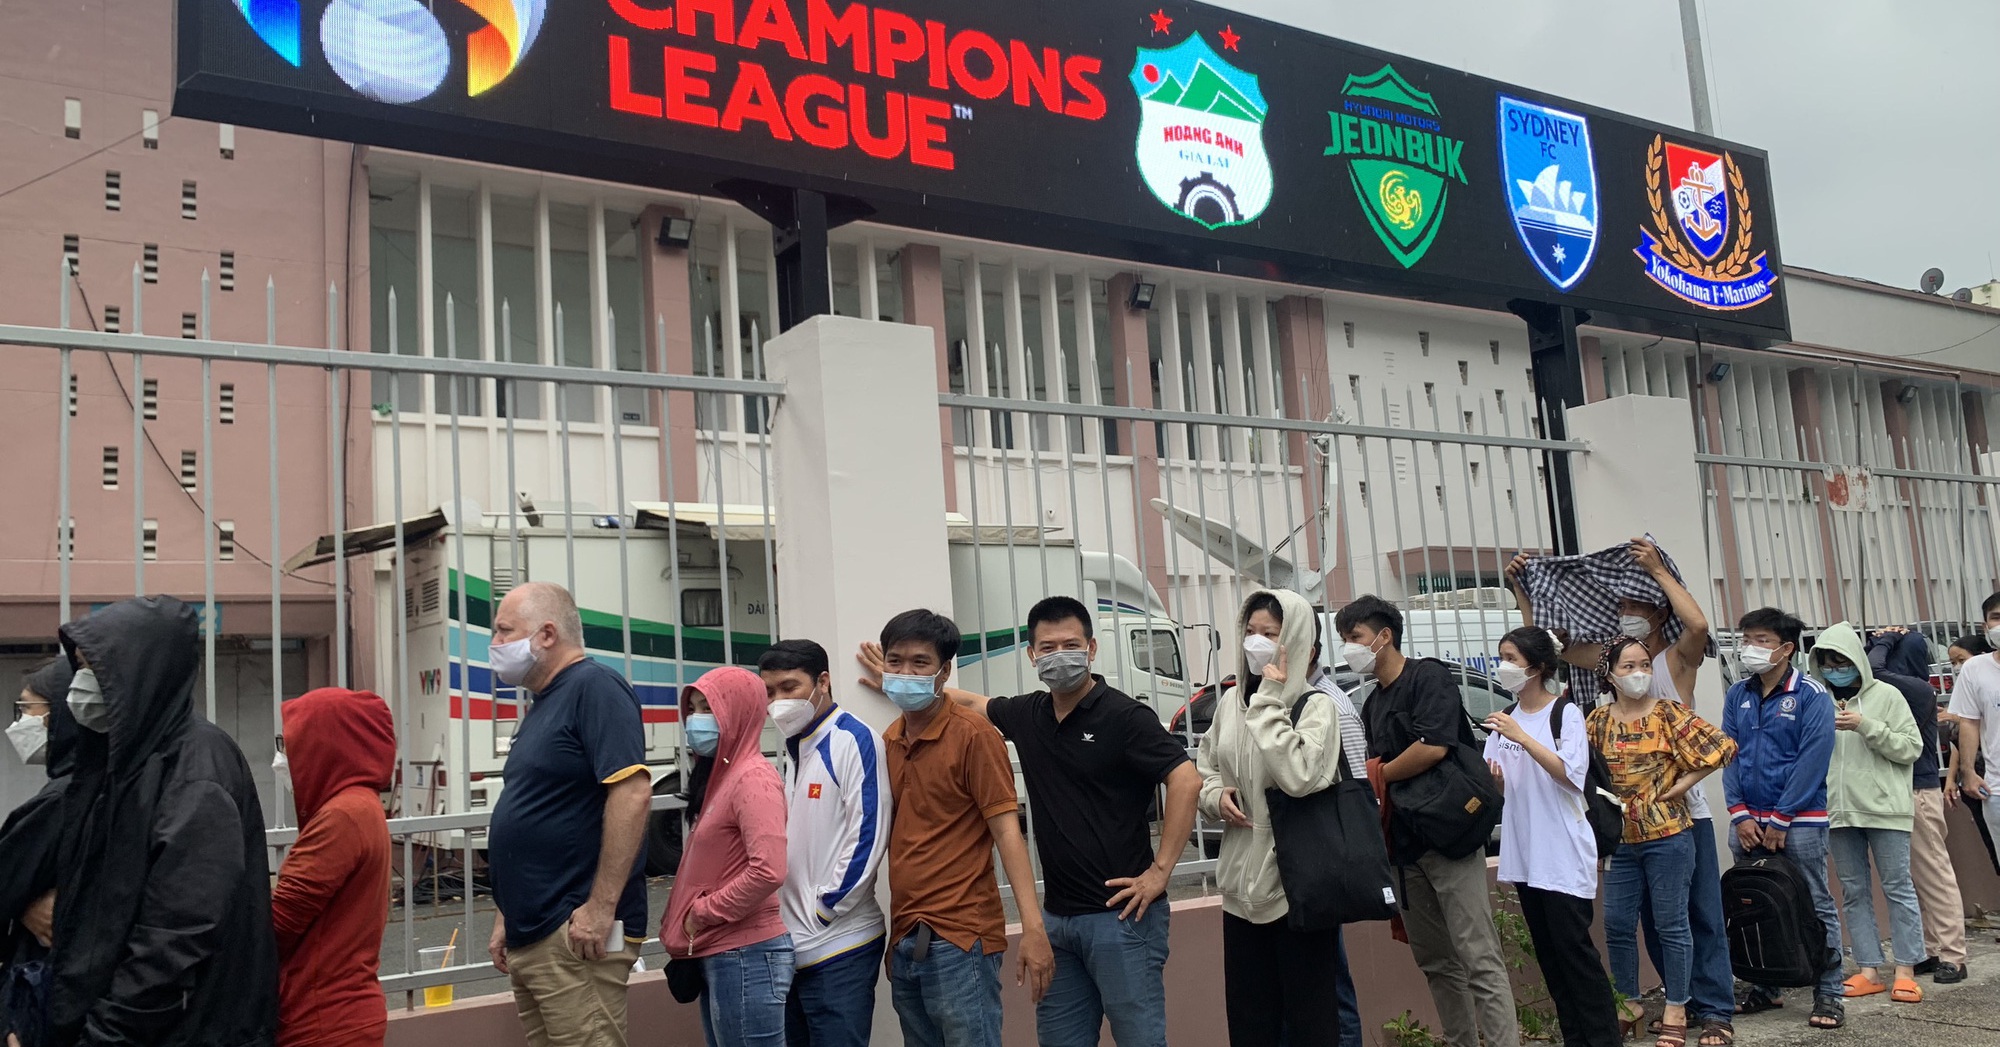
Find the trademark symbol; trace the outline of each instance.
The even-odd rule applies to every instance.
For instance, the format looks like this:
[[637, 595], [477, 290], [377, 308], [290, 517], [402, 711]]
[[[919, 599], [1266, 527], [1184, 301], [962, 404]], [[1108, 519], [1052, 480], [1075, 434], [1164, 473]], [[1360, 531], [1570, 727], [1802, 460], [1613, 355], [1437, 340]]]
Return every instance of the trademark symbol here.
[[972, 108], [966, 105], [953, 103], [953, 114], [955, 118], [963, 120], [969, 120], [973, 119], [973, 112]]

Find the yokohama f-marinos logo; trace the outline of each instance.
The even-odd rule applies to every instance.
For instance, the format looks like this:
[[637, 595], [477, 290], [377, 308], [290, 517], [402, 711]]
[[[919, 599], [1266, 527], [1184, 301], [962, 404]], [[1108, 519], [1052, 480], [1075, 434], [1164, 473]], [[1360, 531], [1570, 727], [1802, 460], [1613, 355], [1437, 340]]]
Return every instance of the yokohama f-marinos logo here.
[[1641, 241], [1635, 252], [1645, 266], [1646, 275], [1669, 293], [1697, 306], [1720, 311], [1741, 310], [1759, 305], [1773, 297], [1780, 276], [1769, 267], [1766, 252], [1757, 250], [1751, 199], [1742, 168], [1732, 155], [1672, 142], [1659, 135], [1649, 148], [1645, 176], [1652, 226], [1641, 228]]
[[1172, 210], [1210, 230], [1253, 221], [1265, 211], [1273, 192], [1272, 171], [1261, 134], [1268, 108], [1256, 78], [1222, 59], [1198, 32], [1174, 47], [1162, 49], [1139, 48], [1130, 81], [1141, 102], [1142, 117], [1135, 153], [1142, 178], [1153, 195]]

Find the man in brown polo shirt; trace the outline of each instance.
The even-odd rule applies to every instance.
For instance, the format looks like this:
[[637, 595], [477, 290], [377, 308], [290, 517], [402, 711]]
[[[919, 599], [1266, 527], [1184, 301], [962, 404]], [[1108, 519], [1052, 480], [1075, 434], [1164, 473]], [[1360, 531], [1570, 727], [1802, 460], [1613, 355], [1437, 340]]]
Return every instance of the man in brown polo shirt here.
[[1022, 920], [1022, 945], [1017, 982], [1029, 984], [1032, 998], [1039, 1003], [1053, 972], [1052, 953], [1034, 891], [1034, 877], [1017, 817], [1018, 801], [1004, 742], [992, 726], [942, 697], [960, 643], [956, 625], [947, 617], [920, 608], [894, 617], [881, 632], [882, 674], [868, 676], [904, 713], [884, 734], [894, 807], [888, 857], [891, 892], [890, 974], [893, 1001], [908, 1047], [999, 1047], [1001, 1040], [1000, 968], [1006, 945], [1005, 917], [991, 858], [996, 845], [1016, 894]]

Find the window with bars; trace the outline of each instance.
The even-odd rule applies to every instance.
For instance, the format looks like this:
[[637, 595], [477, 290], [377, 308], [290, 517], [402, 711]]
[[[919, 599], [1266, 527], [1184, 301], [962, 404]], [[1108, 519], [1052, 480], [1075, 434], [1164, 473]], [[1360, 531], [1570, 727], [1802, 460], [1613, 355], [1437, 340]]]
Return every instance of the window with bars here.
[[105, 174], [104, 195], [104, 204], [107, 211], [122, 211], [122, 173], [114, 170], [107, 170]]
[[236, 260], [234, 251], [222, 251], [220, 255], [219, 270], [219, 286], [222, 291], [234, 291], [236, 281]]
[[1436, 404], [1435, 383], [1426, 381], [1423, 385], [1427, 406], [1435, 408]]
[[73, 417], [77, 416], [79, 393], [79, 376], [73, 373], [68, 378], [67, 403], [67, 409], [69, 416]]
[[103, 310], [103, 330], [107, 333], [119, 333], [121, 329], [122, 312], [121, 307], [114, 305], [106, 305]]
[[1356, 325], [1352, 322], [1344, 322], [1342, 323], [1346, 347], [1351, 349], [1355, 347], [1356, 339]]
[[1428, 357], [1430, 354], [1430, 333], [1426, 331], [1418, 331], [1418, 338], [1422, 357]]
[[184, 219], [193, 220], [198, 217], [197, 206], [197, 183], [191, 179], [182, 182], [181, 203], [181, 215]]
[[64, 115], [65, 137], [71, 139], [80, 139], [82, 123], [82, 105], [80, 100], [75, 98], [65, 98], [64, 103]]
[[146, 109], [142, 111], [142, 143], [144, 148], [156, 150], [159, 146], [159, 126], [160, 122], [158, 110]]
[[156, 561], [158, 557], [159, 524], [157, 520], [148, 519], [143, 521], [142, 528], [142, 558], [147, 561]]
[[159, 383], [157, 379], [145, 379], [142, 388], [142, 415], [145, 420], [156, 420], [158, 416], [159, 394]]
[[235, 125], [226, 123], [219, 125], [219, 148], [221, 160], [234, 160], [236, 151], [235, 134]]
[[235, 418], [235, 389], [233, 383], [220, 383], [218, 397], [218, 416], [220, 424], [233, 425]]
[[59, 523], [57, 529], [57, 555], [59, 559], [64, 558], [75, 559], [75, 528], [74, 517]]
[[192, 492], [198, 488], [198, 452], [191, 450], [182, 450], [181, 455], [179, 478], [181, 486], [186, 490]]
[[1500, 363], [1500, 342], [1497, 340], [1492, 340], [1488, 342], [1492, 362], [1496, 365]]
[[119, 448], [115, 446], [105, 446], [102, 450], [102, 485], [104, 489], [113, 490], [117, 489], [119, 485], [119, 463], [120, 455]]
[[157, 285], [159, 276], [159, 246], [154, 243], [147, 243], [142, 245], [142, 275], [144, 282]]
[[1461, 385], [1469, 385], [1469, 362], [1461, 359], [1458, 363], [1458, 371]]
[[236, 549], [235, 542], [235, 525], [232, 521], [222, 520], [216, 522], [218, 547], [218, 559], [224, 561], [234, 561]]
[[63, 256], [68, 268], [68, 272], [73, 276], [79, 273], [80, 267], [80, 237], [75, 234], [65, 234], [63, 238]]
[[188, 312], [181, 315], [181, 336], [185, 339], [194, 339], [198, 337], [198, 318], [196, 313]]

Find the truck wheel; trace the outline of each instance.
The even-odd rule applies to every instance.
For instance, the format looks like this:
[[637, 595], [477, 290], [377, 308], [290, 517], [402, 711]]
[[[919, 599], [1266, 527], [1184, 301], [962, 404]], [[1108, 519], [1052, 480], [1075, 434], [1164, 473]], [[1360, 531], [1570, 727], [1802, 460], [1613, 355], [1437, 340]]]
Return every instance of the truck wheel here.
[[[651, 877], [673, 876], [676, 872], [682, 856], [684, 819], [682, 811], [654, 811], [649, 815], [646, 841], [646, 876]], [[654, 785], [653, 795], [657, 796], [678, 794], [681, 787], [679, 773], [673, 773], [666, 776]]]

